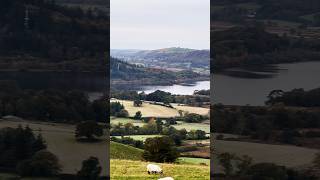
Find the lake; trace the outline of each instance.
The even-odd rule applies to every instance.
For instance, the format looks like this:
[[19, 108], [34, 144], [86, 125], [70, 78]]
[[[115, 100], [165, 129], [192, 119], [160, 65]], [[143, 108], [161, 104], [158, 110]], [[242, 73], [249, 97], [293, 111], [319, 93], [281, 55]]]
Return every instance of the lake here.
[[193, 84], [183, 85], [178, 84], [167, 86], [142, 86], [142, 87], [139, 91], [139, 92], [143, 91], [148, 94], [153, 92], [157, 90], [159, 90], [171, 93], [171, 94], [180, 95], [191, 95], [193, 94], [195, 90], [206, 90], [210, 89], [210, 81], [198, 81]]
[[244, 69], [231, 69], [229, 72], [221, 74], [212, 74], [213, 100], [214, 103], [220, 103], [228, 105], [244, 105], [248, 104], [253, 105], [263, 105], [269, 92], [275, 89], [279, 89], [287, 91], [296, 88], [303, 88], [307, 90], [320, 87], [320, 62], [305, 62], [301, 63], [280, 64], [265, 68], [258, 67], [256, 72], [254, 68]]

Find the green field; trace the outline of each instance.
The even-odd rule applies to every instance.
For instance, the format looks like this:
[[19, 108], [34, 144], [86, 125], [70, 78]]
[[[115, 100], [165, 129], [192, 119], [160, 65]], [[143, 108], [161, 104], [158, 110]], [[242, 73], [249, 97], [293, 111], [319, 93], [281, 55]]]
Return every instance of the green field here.
[[175, 125], [171, 125], [174, 127], [179, 130], [182, 129], [186, 129], [187, 131], [196, 130], [202, 130], [206, 132], [206, 133], [210, 133], [210, 126], [209, 124], [201, 123], [187, 123], [179, 121], [177, 123], [179, 124]]
[[[186, 129], [187, 131], [194, 130], [202, 130], [206, 132], [206, 133], [210, 133], [210, 125], [205, 122], [203, 123], [187, 123], [180, 121], [178, 121], [176, 125], [171, 125], [174, 127], [179, 130], [182, 129]], [[128, 118], [116, 118], [112, 117], [110, 118], [111, 124], [116, 124], [121, 123], [125, 124], [127, 123], [131, 123], [136, 126], [140, 126], [140, 127], [147, 124], [140, 120], [136, 120]]]
[[126, 145], [110, 141], [110, 158], [113, 159], [119, 159], [136, 160], [142, 160], [142, 156], [143, 150]]
[[116, 124], [123, 123], [121, 124], [131, 123], [136, 126], [142, 126], [146, 124], [147, 123], [145, 123], [141, 120], [136, 120], [129, 118], [124, 118], [110, 117], [110, 120], [111, 124]]
[[[146, 165], [147, 167], [148, 162], [138, 161], [126, 160], [110, 159], [110, 171], [111, 173], [110, 178], [120, 180], [156, 180], [161, 177], [158, 175], [149, 175], [146, 170]], [[210, 170], [209, 166], [202, 165], [196, 165], [182, 164], [184, 165], [176, 164], [161, 164], [157, 163], [163, 170], [164, 176], [168, 176], [172, 177], [176, 180], [210, 180]]]
[[[126, 145], [114, 142], [110, 142], [110, 154], [111, 162], [110, 160], [111, 174], [111, 178], [114, 179], [156, 179], [160, 176], [152, 175], [148, 175], [146, 172], [146, 168], [147, 162], [142, 161], [142, 156], [143, 150], [139, 149]], [[197, 158], [190, 158], [182, 157], [178, 159], [177, 164], [159, 164], [163, 167], [165, 175], [174, 177], [178, 179], [186, 178], [190, 176], [191, 179], [209, 179], [209, 166], [210, 162], [209, 159]], [[202, 163], [202, 165], [199, 164]]]
[[[311, 163], [314, 158], [316, 153], [319, 152], [317, 149], [304, 148], [295, 146], [287, 145], [277, 145], [254, 143], [248, 142], [230, 141], [214, 140], [214, 152], [219, 153], [225, 152], [234, 153], [239, 156], [243, 155], [247, 155], [253, 158], [254, 163], [268, 162], [286, 166], [292, 168], [306, 167]], [[216, 158], [214, 158], [214, 167], [216, 167], [214, 170], [217, 172], [221, 172], [221, 168], [218, 166]], [[214, 157], [216, 155], [211, 155]]]
[[58, 178], [54, 178], [44, 177], [45, 178], [39, 177], [33, 177], [27, 178], [29, 177], [21, 178], [20, 177], [20, 176], [14, 174], [4, 173], [0, 173], [0, 180], [58, 180]]
[[207, 115], [209, 113], [209, 109], [207, 108], [196, 107], [186, 106], [178, 106], [177, 104], [173, 104], [174, 108], [170, 108], [159, 105], [149, 104], [151, 103], [143, 102], [143, 103], [141, 107], [137, 107], [133, 106], [133, 101], [121, 100], [114, 100], [114, 99], [110, 101], [112, 102], [116, 102], [117, 101], [124, 105], [125, 109], [129, 112], [129, 117], [133, 117], [137, 111], [141, 111], [143, 117], [174, 117], [179, 116], [179, 114], [178, 110], [188, 111], [190, 113], [195, 113], [203, 115]]
[[205, 165], [210, 166], [210, 159], [200, 158], [194, 158], [184, 157], [180, 157], [178, 161], [179, 163], [184, 164], [194, 164], [198, 165], [201, 164], [207, 164]]
[[[57, 155], [62, 166], [62, 173], [76, 173], [81, 167], [82, 161], [92, 156], [98, 157], [101, 165], [103, 169], [102, 174], [106, 176], [107, 163], [108, 165], [107, 158], [108, 151], [107, 144], [107, 140], [102, 140], [101, 142], [93, 143], [81, 143], [76, 141], [74, 136], [74, 132], [75, 126], [66, 124], [48, 123], [44, 122], [24, 121], [16, 121], [0, 120], [0, 128], [9, 127], [17, 127], [20, 123], [23, 127], [27, 125], [37, 133], [40, 130], [48, 146], [48, 150]], [[103, 139], [107, 139], [104, 136]]]
[[[161, 137], [163, 135], [129, 135], [127, 136], [123, 136], [125, 137], [129, 137], [135, 140], [145, 141], [147, 138]], [[121, 138], [121, 136], [115, 136], [113, 137]]]

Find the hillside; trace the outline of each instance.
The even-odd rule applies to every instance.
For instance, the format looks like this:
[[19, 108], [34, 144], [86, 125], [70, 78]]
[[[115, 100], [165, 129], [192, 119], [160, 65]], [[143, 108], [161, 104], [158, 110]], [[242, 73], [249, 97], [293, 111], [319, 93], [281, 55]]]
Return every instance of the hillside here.
[[157, 84], [158, 85], [169, 85], [177, 83], [180, 83], [188, 81], [194, 81], [204, 79], [208, 79], [208, 77], [199, 74], [191, 71], [186, 70], [184, 71], [174, 72], [166, 70], [154, 68], [148, 68], [141, 66], [133, 64], [128, 63], [112, 57], [111, 56], [110, 63], [111, 83], [115, 85], [124, 84], [147, 85]]
[[263, 0], [265, 1], [257, 0], [222, 0], [218, 1], [213, 1], [211, 5], [214, 9], [211, 15], [211, 19], [214, 21], [225, 21], [235, 23], [242, 23], [246, 21], [251, 19], [260, 20], [264, 20], [269, 19], [301, 23], [312, 26], [319, 26], [320, 21], [319, 16], [320, 2], [317, 0], [307, 0], [303, 1], [299, 0]]
[[6, 0], [0, 2], [0, 69], [11, 70], [39, 70], [62, 71], [105, 71], [106, 64], [105, 53], [109, 47], [109, 17], [107, 13], [99, 10], [85, 11], [80, 8], [59, 5], [54, 3], [54, 1], [36, 0]]
[[113, 159], [118, 159], [135, 160], [142, 160], [142, 156], [143, 150], [135, 148], [131, 146], [126, 145], [115, 142], [110, 141], [110, 158]]
[[318, 61], [320, 57], [319, 50], [319, 41], [312, 39], [306, 39], [293, 37], [285, 35], [280, 35], [268, 32], [263, 25], [248, 25], [244, 26], [241, 26], [230, 28], [226, 30], [213, 32], [213, 35], [211, 39], [211, 45], [214, 50], [214, 57], [211, 64], [214, 69], [219, 70], [233, 67], [271, 64], [296, 62], [311, 61]]
[[133, 63], [140, 63], [151, 67], [174, 68], [180, 69], [199, 68], [208, 68], [210, 60], [210, 54], [209, 50], [200, 50], [174, 47], [172, 48], [166, 48], [154, 50], [125, 50], [119, 51], [121, 50], [111, 50], [111, 54], [116, 57], [123, 58]]

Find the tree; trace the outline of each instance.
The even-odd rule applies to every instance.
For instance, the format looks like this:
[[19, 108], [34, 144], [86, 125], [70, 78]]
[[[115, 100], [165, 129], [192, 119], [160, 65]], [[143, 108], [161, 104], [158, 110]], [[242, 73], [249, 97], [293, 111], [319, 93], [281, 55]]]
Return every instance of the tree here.
[[202, 121], [203, 119], [204, 118], [200, 115], [195, 113], [190, 113], [186, 114], [184, 119], [185, 119], [186, 122], [193, 123], [197, 123]]
[[80, 179], [87, 180], [98, 180], [102, 169], [99, 162], [98, 158], [94, 157], [90, 157], [82, 162], [82, 167], [80, 171], [78, 171], [77, 175]]
[[44, 150], [42, 150], [38, 152], [29, 160], [25, 160], [19, 163], [17, 167], [17, 172], [22, 176], [38, 176], [45, 177], [58, 175], [61, 170], [61, 166], [60, 166], [58, 158], [52, 153], [48, 151]]
[[252, 160], [253, 162], [252, 158], [246, 155], [245, 155], [240, 158], [238, 158], [237, 167], [238, 171], [237, 174], [239, 174], [243, 175], [247, 173], [252, 164]]
[[320, 169], [320, 153], [317, 153], [315, 158], [314, 158], [313, 162], [312, 162], [314, 167], [318, 169]]
[[179, 154], [176, 148], [172, 139], [167, 136], [162, 136], [164, 137], [160, 137], [150, 138], [146, 139], [144, 147], [143, 158], [148, 161], [163, 163], [166, 162], [175, 162], [176, 160], [179, 156]]
[[140, 120], [142, 118], [142, 114], [141, 111], [140, 111], [136, 112], [136, 113], [134, 117], [134, 119]]
[[118, 112], [116, 114], [117, 117], [123, 117], [124, 118], [129, 117], [129, 114], [127, 110], [123, 109]]
[[120, 112], [120, 111], [124, 109], [124, 106], [119, 102], [111, 102], [110, 105], [110, 115], [115, 116], [116, 116], [116, 114]]
[[237, 157], [233, 154], [227, 153], [220, 153], [222, 154], [218, 154], [217, 159], [218, 157], [219, 163], [223, 168], [223, 170], [226, 176], [231, 176], [233, 174], [234, 168], [232, 163], [235, 159]]
[[283, 166], [279, 166], [272, 163], [260, 163], [252, 165], [248, 171], [247, 175], [249, 175], [253, 178], [251, 179], [267, 180], [271, 179], [278, 180], [283, 180], [288, 179], [287, 171], [285, 167]]
[[94, 121], [85, 121], [80, 123], [76, 126], [76, 130], [75, 134], [76, 138], [86, 137], [89, 140], [95, 140], [95, 137], [101, 137], [103, 134], [103, 127], [96, 122]]
[[142, 105], [142, 101], [138, 99], [139, 100], [134, 100], [133, 104], [135, 108], [136, 107], [141, 107]]

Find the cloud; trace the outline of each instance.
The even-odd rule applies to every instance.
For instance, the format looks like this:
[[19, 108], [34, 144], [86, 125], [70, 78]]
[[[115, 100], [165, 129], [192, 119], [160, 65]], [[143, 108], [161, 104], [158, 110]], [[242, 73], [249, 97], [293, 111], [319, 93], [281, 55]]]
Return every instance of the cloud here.
[[175, 46], [202, 49], [209, 49], [210, 43], [210, 0], [111, 0], [111, 48], [118, 49], [154, 49]]

